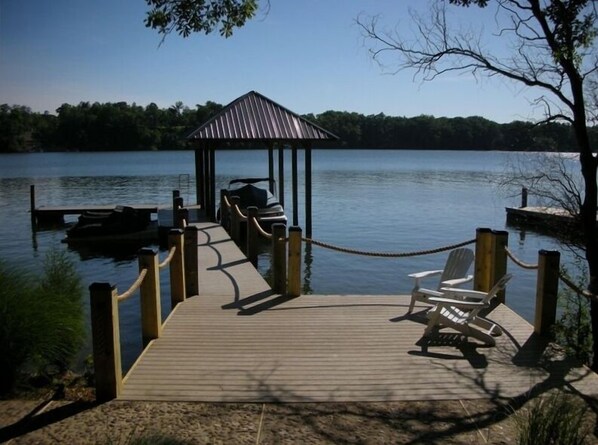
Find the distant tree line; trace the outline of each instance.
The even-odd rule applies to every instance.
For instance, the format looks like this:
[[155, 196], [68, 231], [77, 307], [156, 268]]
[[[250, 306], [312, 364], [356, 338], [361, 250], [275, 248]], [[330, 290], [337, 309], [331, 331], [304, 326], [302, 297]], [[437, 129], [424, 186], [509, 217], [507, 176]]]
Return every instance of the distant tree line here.
[[[210, 101], [191, 109], [179, 101], [169, 108], [160, 108], [154, 103], [144, 106], [122, 102], [112, 103], [96, 103], [82, 102], [77, 105], [62, 104], [54, 114], [33, 112], [25, 106], [0, 105], [0, 152], [58, 151], [178, 150], [187, 147], [186, 135], [222, 109], [222, 105]], [[572, 151], [575, 146], [571, 127], [565, 124], [553, 123], [537, 125], [522, 121], [500, 124], [481, 117], [451, 118], [423, 115], [411, 118], [387, 116], [383, 114], [365, 115], [353, 112], [327, 111], [318, 115], [308, 114], [303, 117], [341, 137], [340, 145], [347, 148], [398, 149], [495, 150], [530, 151]], [[598, 126], [590, 129], [593, 147], [598, 139]]]

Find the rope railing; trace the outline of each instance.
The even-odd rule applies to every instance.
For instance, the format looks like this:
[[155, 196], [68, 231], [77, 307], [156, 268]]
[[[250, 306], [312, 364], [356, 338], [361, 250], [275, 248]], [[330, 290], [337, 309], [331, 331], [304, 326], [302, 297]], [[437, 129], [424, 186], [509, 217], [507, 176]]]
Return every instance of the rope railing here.
[[524, 269], [532, 270], [537, 269], [538, 269], [539, 265], [537, 264], [526, 263], [517, 258], [507, 247], [505, 247], [505, 251], [508, 257], [509, 258], [517, 265]]
[[231, 204], [226, 195], [223, 195], [223, 201], [227, 208], [229, 209], [231, 208]]
[[167, 256], [160, 264], [159, 262], [158, 268], [161, 269], [168, 265], [170, 263], [174, 256], [176, 252], [176, 246], [172, 246], [169, 251]]
[[579, 287], [569, 279], [566, 275], [559, 271], [559, 277], [562, 282], [574, 292], [585, 297], [590, 300], [598, 301], [598, 296], [593, 294], [587, 290]]
[[392, 258], [410, 257], [438, 253], [451, 250], [471, 244], [473, 244], [477, 241], [474, 239], [434, 249], [406, 252], [382, 252], [366, 251], [341, 247], [308, 238], [302, 238], [302, 241], [314, 245], [339, 252], [364, 256]]
[[236, 213], [240, 221], [245, 221], [247, 220], [247, 216], [244, 215], [241, 211], [238, 205], [234, 205], [232, 208]]
[[253, 222], [254, 226], [257, 230], [260, 235], [266, 239], [270, 240], [272, 239], [272, 235], [273, 234], [269, 233], [263, 229], [258, 220], [259, 219], [253, 218]]
[[133, 295], [135, 291], [137, 291], [143, 282], [148, 272], [148, 268], [143, 268], [140, 272], [138, 277], [128, 290], [117, 296], [118, 303], [127, 299]]

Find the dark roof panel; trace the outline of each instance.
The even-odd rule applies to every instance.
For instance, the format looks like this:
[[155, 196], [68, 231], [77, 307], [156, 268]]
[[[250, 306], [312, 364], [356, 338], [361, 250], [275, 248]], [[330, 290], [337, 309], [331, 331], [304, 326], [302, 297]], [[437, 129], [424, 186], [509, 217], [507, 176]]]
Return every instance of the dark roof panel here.
[[291, 141], [295, 140], [312, 141], [330, 141], [339, 139], [336, 135], [310, 122], [298, 115], [283, 107], [255, 91], [251, 91], [235, 100], [189, 135], [187, 139], [196, 140], [247, 141], [256, 140], [262, 141], [266, 140]]

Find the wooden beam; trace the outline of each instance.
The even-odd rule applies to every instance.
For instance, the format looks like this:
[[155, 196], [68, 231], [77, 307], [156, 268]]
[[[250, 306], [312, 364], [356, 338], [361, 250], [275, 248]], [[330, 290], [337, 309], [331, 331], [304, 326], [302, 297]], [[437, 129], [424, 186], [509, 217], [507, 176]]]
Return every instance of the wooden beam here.
[[195, 149], [195, 164], [196, 186], [196, 204], [200, 205], [203, 208], [205, 208], [204, 190], [205, 178], [205, 173], [203, 165], [204, 157], [203, 149]]
[[293, 217], [293, 226], [299, 226], [298, 217], [298, 183], [297, 152], [297, 148], [294, 144], [292, 147], [292, 195]]
[[275, 194], [274, 179], [274, 151], [273, 144], [270, 143], [268, 146], [268, 165], [269, 189], [272, 194]]
[[216, 198], [216, 175], [215, 170], [216, 172], [215, 163], [215, 148], [211, 146], [210, 151], [210, 210], [209, 215], [210, 221], [216, 221], [216, 210], [215, 206]]
[[311, 146], [308, 142], [305, 148], [305, 218], [306, 236], [311, 239], [312, 233], [312, 157]]
[[284, 171], [284, 145], [279, 143], [278, 150], [278, 187], [279, 185], [278, 199], [280, 203], [284, 209], [284, 203], [285, 199], [284, 192], [284, 184], [285, 180]]

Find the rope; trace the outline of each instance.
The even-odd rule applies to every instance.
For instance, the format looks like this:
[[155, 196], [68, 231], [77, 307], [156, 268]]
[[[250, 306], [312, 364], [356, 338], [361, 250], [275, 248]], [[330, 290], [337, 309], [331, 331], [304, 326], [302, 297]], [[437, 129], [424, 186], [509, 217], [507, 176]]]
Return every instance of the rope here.
[[229, 201], [227, 196], [225, 194], [223, 197], [224, 205], [225, 203], [226, 207], [230, 209], [231, 207], [231, 205]]
[[233, 208], [233, 209], [236, 213], [239, 218], [240, 221], [246, 221], [247, 219], [248, 218], [244, 215], [242, 213], [237, 205], [236, 204]]
[[513, 253], [506, 247], [505, 248], [505, 252], [506, 252], [508, 257], [517, 265], [525, 269], [533, 270], [534, 269], [538, 269], [538, 264], [534, 264], [526, 263], [522, 261], [515, 257]]
[[562, 282], [566, 285], [573, 291], [579, 295], [581, 295], [589, 299], [598, 301], [598, 296], [591, 293], [587, 290], [582, 289], [575, 284], [565, 275], [561, 272], [559, 272], [559, 277]]
[[143, 281], [147, 274], [148, 270], [149, 269], [145, 268], [141, 270], [139, 275], [137, 279], [131, 286], [127, 291], [117, 296], [118, 303], [125, 300], [131, 296], [141, 285]]
[[176, 246], [172, 246], [174, 247], [171, 247], [167, 256], [164, 260], [163, 262], [159, 263], [158, 268], [160, 269], [164, 267], [169, 264], [172, 259], [173, 258], [176, 251]]
[[340, 247], [307, 238], [302, 238], [302, 241], [308, 243], [340, 252], [365, 256], [392, 258], [397, 258], [417, 256], [437, 253], [450, 250], [467, 245], [475, 243], [475, 239], [456, 244], [451, 245], [434, 249], [400, 253], [382, 252], [363, 251], [359, 250]]
[[260, 235], [269, 240], [273, 239], [272, 238], [272, 234], [265, 231], [261, 226], [257, 218], [253, 218], [253, 223], [257, 230]]

